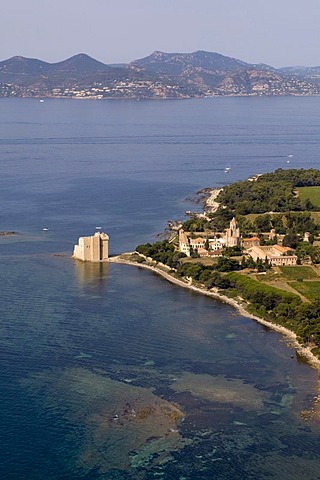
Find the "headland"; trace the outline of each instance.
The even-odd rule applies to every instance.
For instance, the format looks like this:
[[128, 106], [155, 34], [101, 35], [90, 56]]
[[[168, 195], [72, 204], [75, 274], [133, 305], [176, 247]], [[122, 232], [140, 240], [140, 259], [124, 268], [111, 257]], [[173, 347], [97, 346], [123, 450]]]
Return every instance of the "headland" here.
[[109, 262], [119, 262], [146, 268], [162, 276], [172, 283], [227, 303], [237, 308], [239, 312], [284, 335], [297, 352], [316, 368], [320, 369], [320, 336], [319, 332], [320, 308], [320, 170], [280, 169], [274, 172], [255, 176], [243, 181], [228, 185], [221, 189], [207, 188], [199, 192], [205, 205], [203, 213], [189, 213], [189, 218], [184, 222], [172, 222], [173, 226], [167, 240], [137, 246], [135, 252], [110, 258]]

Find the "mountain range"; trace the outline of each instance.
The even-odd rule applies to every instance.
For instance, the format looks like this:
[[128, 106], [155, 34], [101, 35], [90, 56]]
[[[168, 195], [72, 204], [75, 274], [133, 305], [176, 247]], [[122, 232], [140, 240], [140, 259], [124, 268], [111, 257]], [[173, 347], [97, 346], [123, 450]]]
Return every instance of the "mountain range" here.
[[147, 57], [133, 61], [128, 64], [119, 64], [107, 65], [85, 54], [79, 54], [60, 62], [50, 63], [35, 59], [16, 56], [0, 62], [0, 97], [33, 97], [106, 98], [198, 98], [219, 95], [315, 95], [320, 94], [320, 67], [288, 67], [277, 69], [267, 64], [251, 64], [213, 52], [198, 51], [191, 53], [168, 53], [156, 51]]

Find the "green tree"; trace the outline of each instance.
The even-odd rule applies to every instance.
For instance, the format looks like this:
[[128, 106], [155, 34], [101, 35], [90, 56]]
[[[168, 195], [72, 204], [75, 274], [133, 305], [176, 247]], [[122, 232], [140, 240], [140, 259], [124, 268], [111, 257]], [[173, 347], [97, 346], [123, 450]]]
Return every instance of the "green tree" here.
[[216, 263], [215, 269], [220, 272], [227, 272], [231, 271], [238, 270], [240, 269], [240, 265], [239, 262], [233, 259], [223, 256], [218, 258], [217, 265]]
[[301, 241], [297, 234], [291, 233], [290, 233], [284, 236], [283, 241], [282, 243], [284, 247], [285, 246], [295, 249], [296, 249], [299, 243], [299, 241]]

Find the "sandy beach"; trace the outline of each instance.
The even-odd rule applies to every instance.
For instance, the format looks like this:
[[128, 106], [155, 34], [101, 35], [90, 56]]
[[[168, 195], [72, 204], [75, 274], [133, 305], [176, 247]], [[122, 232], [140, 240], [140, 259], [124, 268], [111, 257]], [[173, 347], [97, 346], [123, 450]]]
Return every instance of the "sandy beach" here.
[[289, 345], [295, 349], [297, 353], [305, 358], [312, 367], [320, 371], [320, 361], [312, 352], [310, 348], [302, 345], [298, 342], [296, 334], [283, 326], [272, 323], [264, 319], [251, 314], [246, 310], [244, 305], [237, 302], [237, 301], [226, 296], [213, 289], [209, 291], [195, 286], [182, 280], [173, 277], [169, 272], [170, 269], [164, 265], [151, 265], [140, 263], [130, 260], [130, 256], [136, 252], [129, 252], [123, 254], [110, 257], [108, 262], [115, 263], [119, 263], [147, 269], [164, 278], [174, 284], [192, 290], [196, 292], [210, 297], [228, 304], [238, 310], [241, 315], [250, 318], [271, 329], [283, 335], [287, 340]]

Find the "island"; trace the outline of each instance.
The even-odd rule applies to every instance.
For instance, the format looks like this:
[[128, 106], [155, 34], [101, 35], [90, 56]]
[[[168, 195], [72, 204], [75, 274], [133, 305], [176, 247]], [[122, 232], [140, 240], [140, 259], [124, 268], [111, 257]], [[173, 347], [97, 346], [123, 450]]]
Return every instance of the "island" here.
[[189, 213], [189, 219], [183, 222], [170, 222], [169, 234], [165, 240], [138, 245], [134, 252], [111, 257], [108, 261], [125, 263], [150, 269], [172, 282], [231, 304], [244, 314], [286, 335], [300, 354], [307, 358], [313, 366], [320, 368], [320, 169], [279, 169], [274, 172], [260, 175], [228, 185], [221, 189], [208, 188], [200, 192], [204, 197], [204, 213]]

